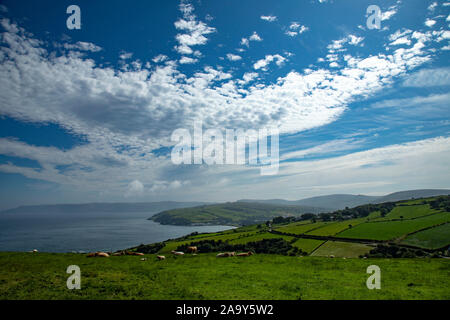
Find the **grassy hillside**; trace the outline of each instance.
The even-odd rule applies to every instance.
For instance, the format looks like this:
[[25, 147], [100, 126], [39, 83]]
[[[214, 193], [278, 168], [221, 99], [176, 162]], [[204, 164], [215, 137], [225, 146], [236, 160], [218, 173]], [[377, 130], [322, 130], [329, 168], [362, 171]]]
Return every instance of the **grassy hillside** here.
[[153, 216], [150, 219], [162, 224], [183, 225], [231, 225], [236, 226], [253, 224], [266, 221], [278, 216], [298, 216], [304, 213], [316, 213], [318, 209], [313, 207], [277, 205], [271, 204], [240, 202], [229, 203], [202, 206], [191, 208], [176, 209], [164, 211]]
[[327, 241], [313, 252], [311, 256], [317, 256], [328, 257], [333, 256], [337, 258], [356, 258], [370, 251], [374, 247], [363, 244], [346, 242]]
[[[11, 253], [2, 252], [0, 256], [0, 299], [249, 299], [253, 300], [260, 299], [450, 299], [450, 261], [441, 259], [332, 259], [316, 257], [296, 257], [262, 254], [244, 258], [236, 257], [224, 259], [217, 259], [214, 254], [178, 257], [172, 256], [163, 261], [158, 261], [154, 255], [148, 255], [148, 261], [141, 261], [139, 257], [128, 256], [105, 258], [87, 258], [81, 254]], [[366, 286], [367, 275], [366, 268], [374, 263], [382, 269], [382, 290], [368, 290]], [[66, 268], [70, 265], [78, 265], [81, 270], [81, 290], [67, 290], [66, 285], [67, 275]]]
[[398, 221], [366, 222], [351, 229], [349, 229], [339, 234], [338, 237], [352, 238], [376, 240], [392, 240], [422, 229], [439, 225], [443, 223], [450, 222], [450, 213], [442, 213], [410, 220]]
[[444, 247], [444, 246], [449, 244], [450, 230], [450, 223], [446, 223], [446, 224], [432, 228], [412, 234], [402, 241], [402, 243], [419, 247], [435, 249]]

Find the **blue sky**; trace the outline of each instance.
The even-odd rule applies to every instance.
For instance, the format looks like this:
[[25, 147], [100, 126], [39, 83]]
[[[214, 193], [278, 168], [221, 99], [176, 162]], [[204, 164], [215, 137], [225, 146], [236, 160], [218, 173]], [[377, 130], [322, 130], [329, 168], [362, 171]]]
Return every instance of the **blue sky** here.
[[[295, 199], [333, 193], [378, 194], [417, 188], [449, 188], [450, 68], [450, 1], [350, 1], [328, 0], [282, 1], [105, 1], [4, 1], [0, 6], [0, 209], [25, 204], [72, 202], [184, 200], [229, 201], [245, 198], [276, 198]], [[278, 175], [263, 177], [258, 169], [248, 166], [192, 165], [176, 166], [170, 160], [171, 134], [177, 128], [192, 128], [193, 121], [202, 121], [206, 128], [257, 129], [274, 125], [280, 129], [280, 169]], [[75, 3], [81, 8], [81, 30], [68, 30], [66, 7]], [[377, 4], [381, 10], [381, 29], [368, 29], [366, 8]]]

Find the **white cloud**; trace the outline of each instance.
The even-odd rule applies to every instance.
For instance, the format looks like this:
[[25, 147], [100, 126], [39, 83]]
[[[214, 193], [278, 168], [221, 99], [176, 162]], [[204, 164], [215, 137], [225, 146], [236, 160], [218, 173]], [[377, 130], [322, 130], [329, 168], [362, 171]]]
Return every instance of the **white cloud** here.
[[141, 196], [144, 192], [144, 186], [139, 180], [135, 180], [130, 183], [129, 184], [126, 192], [126, 196], [128, 197], [132, 197]]
[[243, 85], [253, 81], [258, 77], [258, 73], [254, 72], [248, 72], [244, 74], [242, 80], [238, 80], [239, 84]]
[[396, 6], [393, 6], [388, 9], [388, 10], [381, 13], [381, 20], [383, 21], [388, 20], [394, 16], [397, 12], [397, 10]]
[[403, 86], [408, 87], [423, 87], [442, 86], [446, 86], [450, 85], [450, 68], [436, 68], [434, 69], [424, 69], [417, 72], [407, 77], [405, 81], [403, 82]]
[[72, 44], [66, 43], [63, 45], [65, 49], [72, 50], [88, 51], [93, 52], [98, 52], [102, 50], [102, 48], [92, 43], [79, 41], [78, 43]]
[[349, 39], [348, 43], [351, 45], [357, 45], [362, 41], [364, 40], [364, 37], [358, 37], [354, 35], [349, 35]]
[[270, 16], [272, 15], [264, 16], [264, 15], [260, 17], [261, 19], [265, 21], [272, 22], [277, 20], [277, 17], [275, 16]]
[[[0, 154], [9, 154], [38, 161], [43, 166], [40, 170], [7, 164], [0, 165], [0, 171], [18, 173], [30, 178], [53, 182], [80, 190], [110, 190], [117, 195], [124, 195], [124, 182], [137, 180], [146, 186], [144, 190], [157, 190], [160, 185], [168, 186], [174, 181], [190, 181], [193, 173], [200, 179], [220, 168], [190, 169], [188, 173], [181, 168], [174, 168], [167, 156], [157, 156], [151, 152], [164, 146], [171, 147], [170, 135], [175, 128], [191, 128], [193, 120], [202, 120], [206, 127], [254, 129], [270, 126], [277, 126], [282, 134], [295, 133], [323, 126], [337, 120], [343, 113], [349, 104], [362, 98], [375, 95], [397, 78], [430, 60], [427, 44], [447, 38], [445, 32], [414, 32], [411, 36], [411, 47], [401, 48], [389, 54], [383, 53], [357, 56], [347, 55], [339, 62], [340, 68], [332, 69], [310, 68], [308, 72], [289, 71], [271, 83], [262, 82], [250, 83], [259, 76], [255, 73], [244, 74], [241, 80], [219, 68], [208, 67], [191, 75], [182, 74], [176, 62], [164, 57], [164, 64], [156, 65], [151, 71], [138, 65], [132, 70], [121, 70], [97, 65], [95, 61], [75, 53], [79, 50], [53, 54], [51, 46], [37, 39], [6, 19], [1, 19], [5, 31], [2, 36], [0, 74], [0, 114], [22, 121], [37, 123], [53, 123], [73, 134], [85, 137], [87, 144], [64, 151], [54, 148], [34, 147], [15, 141], [0, 141]], [[270, 55], [254, 64], [255, 69], [265, 70], [271, 62], [282, 65], [286, 58], [280, 55]], [[186, 14], [193, 14], [188, 5], [183, 9]], [[350, 37], [341, 45], [341, 49], [352, 41]], [[71, 170], [59, 170], [60, 165], [69, 166]], [[231, 168], [232, 172], [240, 172], [241, 168]]]
[[250, 41], [258, 41], [258, 42], [263, 40], [255, 31], [249, 38]]
[[432, 12], [434, 11], [438, 4], [436, 3], [438, 2], [434, 2], [430, 4], [427, 9]]
[[431, 19], [427, 19], [424, 24], [428, 27], [430, 27], [430, 28], [435, 25], [436, 21]]
[[249, 47], [249, 39], [247, 38], [242, 38], [240, 44], [245, 46]]
[[126, 52], [122, 53], [121, 53], [119, 57], [121, 58], [119, 59], [125, 60], [130, 59], [133, 55], [133, 53], [129, 53]]
[[180, 64], [193, 64], [199, 61], [198, 60], [198, 59], [191, 58], [189, 57], [184, 56], [179, 60]]
[[343, 139], [339, 140], [336, 140], [324, 143], [320, 145], [306, 149], [302, 150], [298, 150], [293, 152], [289, 152], [281, 155], [280, 160], [297, 159], [304, 158], [311, 155], [315, 156], [319, 155], [330, 154], [334, 152], [345, 151], [352, 150], [361, 147], [363, 144], [364, 140], [348, 139]]
[[286, 34], [289, 36], [293, 37], [297, 35], [299, 35], [309, 30], [309, 28], [296, 22], [292, 22], [288, 29], [285, 33]]
[[330, 53], [347, 51], [344, 47], [345, 44], [349, 44], [355, 46], [361, 43], [364, 39], [364, 37], [359, 37], [351, 34], [339, 40], [333, 40], [331, 44], [327, 46], [328, 49]]
[[297, 33], [299, 32], [291, 31], [288, 30], [284, 33], [287, 35], [291, 37], [293, 37], [299, 34]]
[[[258, 176], [259, 172], [250, 168], [211, 168], [205, 175], [197, 176], [196, 182], [212, 178], [215, 183], [225, 176], [230, 180], [220, 186], [207, 184], [208, 194], [217, 194], [213, 201], [228, 201], [232, 199], [253, 198], [264, 199], [279, 198], [297, 200], [305, 197], [338, 193], [363, 194], [373, 194], [380, 195], [401, 190], [423, 188], [448, 188], [450, 176], [448, 169], [448, 160], [450, 156], [450, 137], [440, 137], [392, 145], [330, 158], [318, 160], [304, 160], [285, 162], [281, 162], [279, 175], [275, 176], [271, 179], [254, 181]], [[195, 194], [202, 191], [206, 186], [191, 186], [189, 192]], [[233, 180], [233, 176], [239, 176], [238, 180]]]
[[259, 42], [263, 40], [257, 33], [256, 30], [250, 37], [242, 38], [240, 44], [244, 46], [249, 47], [250, 41], [255, 41]]
[[266, 55], [264, 59], [261, 59], [256, 62], [253, 67], [254, 67], [255, 70], [261, 69], [265, 71], [267, 70], [267, 66], [272, 62], [273, 62], [274, 60], [278, 67], [279, 66], [283, 65], [283, 64], [286, 60], [287, 59], [278, 54], [274, 54], [276, 55]]
[[450, 94], [436, 94], [430, 95], [425, 97], [421, 96], [410, 98], [396, 99], [386, 100], [372, 104], [371, 107], [374, 108], [400, 108], [422, 106], [425, 108], [436, 105], [440, 105], [447, 104], [450, 99]]
[[241, 56], [229, 53], [228, 55], [227, 53], [227, 59], [231, 61], [237, 61], [242, 59], [242, 57]]
[[166, 55], [160, 54], [156, 56], [151, 60], [155, 63], [158, 63], [166, 61], [169, 58]]
[[194, 9], [191, 4], [182, 3], [180, 6], [180, 10], [183, 14], [183, 18], [180, 19], [174, 23], [176, 29], [187, 32], [185, 33], [181, 33], [176, 35], [176, 39], [180, 45], [174, 48], [181, 54], [193, 54], [192, 46], [205, 45], [208, 40], [205, 36], [212, 33], [216, 32], [216, 29], [207, 25], [206, 23], [196, 20], [196, 16], [192, 14]]

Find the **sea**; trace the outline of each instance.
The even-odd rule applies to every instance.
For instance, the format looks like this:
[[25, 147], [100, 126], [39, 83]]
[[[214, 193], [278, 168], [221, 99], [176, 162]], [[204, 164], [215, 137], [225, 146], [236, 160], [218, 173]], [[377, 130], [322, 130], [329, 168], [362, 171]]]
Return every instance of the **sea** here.
[[142, 244], [147, 244], [177, 238], [195, 232], [215, 232], [234, 228], [229, 226], [181, 226], [163, 225], [147, 219], [155, 213], [107, 213], [86, 212], [78, 213], [0, 213], [0, 251], [30, 251], [36, 249], [41, 252], [79, 252], [104, 251], [114, 251], [128, 248]]

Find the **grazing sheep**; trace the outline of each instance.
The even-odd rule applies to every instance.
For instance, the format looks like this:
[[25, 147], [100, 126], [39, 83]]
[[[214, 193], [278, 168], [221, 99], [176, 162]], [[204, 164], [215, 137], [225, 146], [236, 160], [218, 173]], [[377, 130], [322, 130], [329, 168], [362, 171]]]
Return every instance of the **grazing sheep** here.
[[249, 251], [250, 252], [242, 253], [237, 254], [237, 256], [243, 256], [244, 257], [253, 255], [253, 252]]
[[160, 261], [165, 260], [165, 256], [159, 256], [158, 254], [157, 259]]
[[187, 253], [197, 253], [198, 251], [198, 250], [197, 246], [188, 246], [187, 249]]
[[224, 253], [220, 253], [215, 256], [217, 257], [229, 257], [234, 256], [237, 254], [234, 252], [228, 252]]
[[109, 254], [104, 252], [93, 252], [95, 253], [90, 253], [86, 256], [89, 257], [109, 257]]
[[145, 256], [143, 255], [145, 254], [137, 252], [133, 252], [128, 251], [127, 250], [126, 255], [141, 256]]

